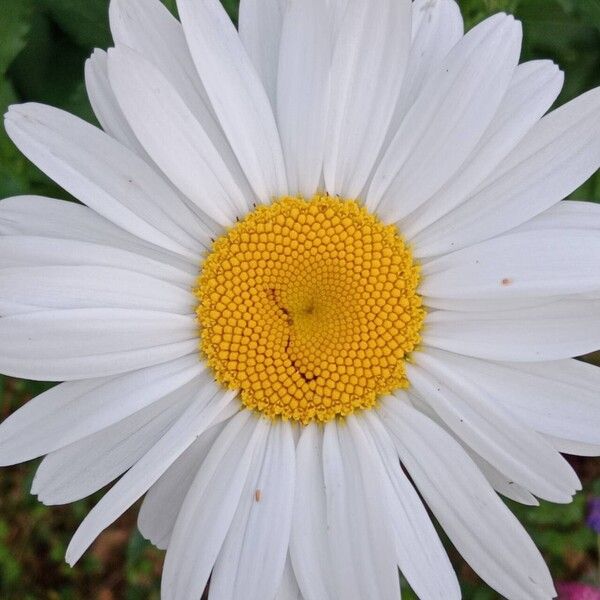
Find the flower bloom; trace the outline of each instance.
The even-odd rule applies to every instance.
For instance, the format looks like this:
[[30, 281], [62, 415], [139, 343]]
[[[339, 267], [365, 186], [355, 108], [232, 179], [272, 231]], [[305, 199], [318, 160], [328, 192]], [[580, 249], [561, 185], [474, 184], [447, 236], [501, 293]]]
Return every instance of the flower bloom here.
[[475, 571], [505, 598], [544, 600], [556, 595], [551, 576], [532, 541], [498, 495], [533, 506], [538, 498], [566, 504], [581, 485], [561, 453], [600, 455], [600, 370], [572, 359], [600, 347], [600, 206], [563, 200], [600, 166], [600, 90], [594, 90], [546, 115], [561, 90], [564, 75], [549, 61], [520, 62], [521, 25], [505, 13], [491, 17], [466, 34], [454, 0], [241, 0], [239, 34], [217, 0], [178, 0], [181, 25], [158, 0], [112, 0], [109, 14], [116, 48], [95, 51], [85, 67], [88, 93], [102, 130], [46, 105], [11, 106], [5, 128], [23, 153], [83, 204], [29, 196], [0, 201], [0, 371], [10, 376], [64, 382], [25, 405], [0, 426], [0, 464], [8, 465], [45, 455], [32, 489], [46, 505], [78, 500], [119, 479], [82, 522], [66, 553], [72, 565], [106, 527], [144, 495], [138, 522], [142, 534], [167, 552], [161, 589], [164, 600], [199, 600], [209, 580], [211, 600], [397, 600], [400, 596], [399, 569], [422, 600], [459, 598], [461, 588], [424, 504]]
[[561, 600], [600, 600], [600, 589], [588, 585], [577, 583], [557, 583], [558, 599]]

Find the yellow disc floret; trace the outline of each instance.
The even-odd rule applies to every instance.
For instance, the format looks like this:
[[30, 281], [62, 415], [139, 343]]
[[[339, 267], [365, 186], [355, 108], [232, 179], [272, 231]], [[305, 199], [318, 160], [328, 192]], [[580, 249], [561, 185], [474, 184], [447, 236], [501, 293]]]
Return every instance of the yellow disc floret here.
[[215, 242], [203, 265], [195, 292], [199, 302], [197, 310], [201, 335], [201, 349], [220, 384], [241, 390], [242, 404], [269, 417], [291, 419], [305, 424], [314, 420], [324, 422], [375, 406], [378, 397], [408, 385], [405, 373], [406, 356], [417, 346], [425, 314], [417, 290], [420, 270], [394, 226], [386, 226], [356, 202], [318, 195], [311, 199], [284, 197], [269, 205], [260, 206]]

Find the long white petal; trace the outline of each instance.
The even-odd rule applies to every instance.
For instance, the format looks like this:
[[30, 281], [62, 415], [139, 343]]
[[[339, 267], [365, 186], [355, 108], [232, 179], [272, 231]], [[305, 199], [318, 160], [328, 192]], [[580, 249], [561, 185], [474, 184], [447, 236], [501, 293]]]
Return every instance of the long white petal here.
[[194, 317], [151, 311], [116, 309], [75, 309], [69, 310], [40, 311], [27, 314], [0, 318], [0, 371], [10, 376], [47, 381], [73, 380], [118, 374], [166, 362], [197, 351], [197, 327]]
[[463, 447], [484, 475], [492, 487], [499, 493], [511, 500], [530, 506], [539, 506], [539, 501], [526, 489], [499, 471], [479, 455], [468, 447], [463, 443]]
[[110, 426], [168, 395], [198, 376], [205, 368], [196, 356], [192, 355], [163, 364], [147, 368], [120, 376], [63, 383], [39, 395], [10, 416], [0, 426], [0, 464], [5, 465], [27, 461], [61, 448]]
[[277, 92], [277, 116], [287, 170], [288, 186], [290, 195], [300, 194], [309, 198], [316, 192], [321, 180], [325, 150], [327, 143], [326, 128], [330, 93], [331, 43], [333, 24], [321, 0], [307, 0], [303, 2], [292, 2], [286, 12], [281, 43]]
[[178, 7], [188, 44], [197, 69], [222, 127], [251, 185], [260, 201], [265, 202], [286, 192], [285, 167], [278, 133], [270, 102], [257, 73], [240, 41], [238, 34], [219, 0], [178, 0]]
[[[538, 296], [527, 297], [505, 298], [500, 297], [495, 299], [468, 299], [444, 298], [425, 296], [423, 299], [423, 303], [426, 309], [431, 309], [451, 311], [481, 313], [492, 312], [497, 312], [538, 307], [563, 298], [562, 296], [554, 298], [546, 298]], [[577, 295], [575, 297], [579, 299], [591, 299]]]
[[[162, 263], [196, 277], [198, 270], [197, 260], [190, 261], [179, 255], [144, 241], [118, 227], [89, 208], [76, 203], [36, 196], [18, 196], [0, 200], [0, 236], [37, 236], [48, 238], [71, 240], [107, 246], [145, 257], [153, 262], [153, 269], [149, 272], [164, 279], [172, 280], [173, 273], [169, 274]], [[184, 284], [189, 288], [191, 279], [186, 277]], [[31, 266], [39, 263], [33, 262]]]
[[303, 600], [290, 560], [288, 559], [286, 563], [282, 580], [279, 590], [274, 600]]
[[116, 47], [123, 46], [136, 51], [155, 66], [171, 83], [200, 121], [210, 132], [212, 143], [220, 136], [224, 140], [214, 116], [211, 112], [208, 97], [196, 70], [181, 25], [160, 0], [111, 0], [109, 10], [110, 28]]
[[424, 344], [460, 354], [501, 361], [536, 362], [562, 359], [594, 352], [600, 345], [600, 300], [581, 301], [565, 300], [540, 306], [515, 310], [480, 312], [461, 312], [437, 311], [428, 314], [423, 335]]
[[553, 104], [561, 90], [565, 76], [552, 61], [532, 61], [519, 65], [515, 70], [509, 87], [495, 116], [477, 146], [458, 173], [417, 211], [401, 223], [402, 233], [409, 239], [451, 211], [467, 199], [494, 170], [497, 166], [517, 145]]
[[291, 423], [282, 422], [271, 425], [264, 455], [255, 472], [249, 476], [236, 513], [214, 568], [211, 579], [210, 596], [216, 600], [226, 600], [239, 597], [258, 598], [274, 598], [281, 582], [288, 550], [293, 508], [295, 476], [295, 447]]
[[550, 301], [555, 297], [600, 292], [600, 270], [597, 265], [600, 260], [600, 237], [597, 231], [570, 229], [561, 231], [553, 230], [509, 233], [430, 261], [423, 268], [423, 282], [418, 292], [428, 297], [487, 301], [520, 298], [527, 299], [537, 297]]
[[197, 438], [210, 427], [214, 419], [223, 408], [233, 400], [234, 392], [225, 393], [214, 384], [207, 384], [197, 393], [190, 405], [163, 436], [111, 489], [89, 513], [76, 532], [67, 549], [66, 558], [67, 562], [72, 565], [77, 562], [82, 555], [100, 533], [142, 496]]
[[166, 282], [172, 283], [188, 291], [191, 290], [197, 274], [197, 269], [182, 261], [163, 261], [162, 256], [151, 253], [147, 255], [127, 246], [123, 250], [109, 240], [104, 243], [91, 243], [75, 239], [43, 237], [36, 235], [22, 235], [18, 233], [14, 235], [0, 235], [0, 269], [16, 268], [66, 266], [107, 267], [156, 277]]
[[[555, 502], [569, 503], [580, 486], [578, 478], [568, 463], [535, 431], [521, 423], [502, 407], [478, 385], [477, 374], [468, 372], [469, 359], [431, 350], [414, 355], [415, 364], [408, 365], [407, 375], [415, 389], [457, 436], [499, 471], [537, 496]], [[464, 366], [458, 373], [454, 370], [457, 364]]]
[[313, 423], [303, 428], [296, 450], [296, 471], [297, 475], [292, 530], [290, 542], [290, 559], [303, 596], [306, 600], [335, 600], [338, 596], [332, 583], [332, 572], [333, 566], [329, 547], [326, 496], [323, 468], [322, 433], [317, 425]]
[[460, 586], [448, 557], [424, 505], [400, 465], [396, 451], [388, 433], [379, 419], [371, 412], [365, 412], [364, 419], [369, 430], [392, 487], [390, 518], [395, 530], [398, 562], [403, 575], [421, 600], [444, 600], [461, 599]]
[[579, 97], [544, 117], [486, 180], [475, 194], [459, 207], [426, 229], [414, 238], [415, 254], [419, 258], [437, 255], [465, 247], [500, 234], [523, 223], [559, 202], [580, 186], [597, 170], [600, 163], [600, 87]]
[[600, 445], [595, 444], [591, 444], [558, 438], [550, 435], [546, 435], [544, 436], [553, 447], [562, 453], [586, 457], [600, 457]]
[[501, 363], [471, 359], [463, 359], [459, 357], [456, 361], [456, 369], [470, 370], [481, 388], [517, 419], [533, 429], [556, 438], [600, 446], [600, 368], [577, 360], [565, 360], [536, 363]]
[[283, 23], [287, 0], [241, 0], [239, 4], [239, 34], [248, 55], [257, 71], [274, 106], [277, 94], [277, 85], [278, 63]]
[[203, 247], [209, 247], [210, 241], [199, 221], [175, 193], [165, 180], [137, 155], [102, 131], [63, 111], [39, 104], [30, 103], [11, 107], [5, 119], [6, 131], [21, 151], [41, 169], [65, 189], [100, 214], [129, 232], [149, 242], [192, 258], [198, 258]]
[[600, 206], [594, 202], [583, 201], [565, 200], [557, 204], [511, 231], [511, 233], [522, 232], [554, 230], [589, 230], [596, 231], [600, 230]]
[[429, 79], [436, 74], [442, 62], [446, 57], [451, 49], [460, 41], [464, 33], [464, 25], [462, 15], [459, 7], [455, 0], [438, 0], [434, 2], [427, 0], [415, 0], [412, 4], [412, 39], [409, 58], [399, 97], [383, 150], [387, 150], [408, 111], [414, 103], [422, 89]]
[[191, 291], [153, 277], [125, 270], [107, 267], [77, 266], [34, 267], [0, 268], [0, 306], [5, 302], [25, 306], [20, 312], [30, 312], [30, 306], [33, 305], [41, 309], [116, 308], [160, 311], [184, 315], [193, 313], [196, 302]]
[[209, 452], [223, 429], [224, 425], [220, 424], [212, 427], [198, 438], [171, 466], [149, 490], [144, 499], [138, 517], [138, 528], [144, 537], [151, 541], [154, 545], [162, 549], [167, 549], [181, 507], [196, 475]]
[[249, 199], [254, 198], [247, 181], [214, 113], [208, 96], [195, 68], [181, 25], [159, 0], [112, 0], [109, 11], [111, 30], [116, 46], [126, 46], [136, 51], [153, 64], [170, 82], [201, 125], [242, 191]]
[[409, 54], [411, 37], [411, 3], [407, 0], [349, 0], [347, 8], [337, 36], [331, 69], [331, 102], [324, 170], [326, 188], [330, 194], [354, 198], [360, 194], [373, 168], [385, 139], [398, 99]]
[[510, 480], [473, 450], [456, 434], [452, 430], [448, 425], [423, 398], [412, 390], [409, 392], [396, 391], [394, 394], [399, 400], [407, 402], [442, 428], [454, 438], [458, 442], [484, 475], [492, 487], [499, 493], [511, 499], [524, 504], [535, 506], [539, 505], [539, 501], [529, 492], [521, 486]]
[[255, 418], [249, 411], [241, 411], [227, 426], [214, 445], [196, 477], [186, 497], [175, 525], [164, 566], [161, 595], [164, 600], [197, 600], [202, 594], [236, 512], [253, 462], [263, 455], [269, 427], [265, 420]]
[[243, 217], [249, 206], [220, 155], [202, 126], [164, 75], [140, 55], [124, 46], [109, 51], [109, 77], [118, 100], [131, 126], [154, 161], [177, 187], [208, 216], [224, 226], [231, 226], [237, 214]]
[[521, 25], [511, 17], [502, 14], [491, 17], [470, 31], [449, 53], [437, 73], [422, 90], [417, 100], [403, 121], [395, 137], [377, 169], [367, 195], [367, 206], [376, 210], [386, 222], [396, 221], [408, 215], [424, 203], [457, 172], [477, 145], [496, 113], [505, 94], [518, 61], [522, 36]]
[[356, 418], [347, 416], [345, 427], [339, 427], [334, 421], [325, 425], [323, 448], [324, 479], [326, 488], [328, 533], [330, 542], [338, 597], [350, 599], [379, 598], [383, 600], [396, 600], [400, 595], [399, 579], [397, 570], [395, 541], [388, 524], [390, 505], [387, 491], [382, 483], [385, 476], [382, 465], [372, 441], [366, 436]]
[[87, 93], [95, 114], [104, 131], [142, 157], [146, 159], [146, 153], [127, 121], [118, 103], [110, 84], [108, 77], [107, 52], [96, 49], [85, 63], [85, 78]]
[[549, 600], [556, 595], [550, 575], [539, 552], [521, 525], [498, 497], [487, 481], [457, 442], [429, 419], [406, 404], [396, 399], [385, 401], [383, 413], [386, 426], [391, 432], [401, 459], [427, 503], [453, 543], [473, 568], [488, 584], [510, 600], [530, 599]]
[[193, 381], [147, 407], [112, 425], [49, 454], [42, 462], [36, 474], [32, 488], [32, 493], [37, 494], [42, 502], [48, 505], [65, 504], [81, 499], [97, 491], [121, 475], [145, 455], [170, 427], [186, 408], [199, 382]]

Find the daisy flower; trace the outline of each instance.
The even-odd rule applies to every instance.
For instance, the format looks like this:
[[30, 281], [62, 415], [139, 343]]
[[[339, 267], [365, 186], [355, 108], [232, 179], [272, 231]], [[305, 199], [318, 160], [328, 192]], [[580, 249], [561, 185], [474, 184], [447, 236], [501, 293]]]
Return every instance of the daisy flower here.
[[538, 550], [498, 494], [532, 506], [542, 499], [566, 504], [581, 485], [561, 453], [600, 455], [600, 370], [571, 358], [600, 348], [600, 206], [563, 200], [600, 166], [600, 90], [594, 90], [545, 116], [561, 90], [564, 75], [548, 60], [519, 64], [522, 28], [510, 15], [496, 14], [466, 34], [454, 0], [242, 0], [238, 32], [217, 0], [178, 0], [181, 24], [156, 0], [113, 0], [109, 9], [115, 48], [95, 51], [86, 66], [87, 89], [102, 130], [52, 107], [34, 104], [10, 107], [6, 131], [26, 156], [83, 204], [27, 196], [0, 201], [0, 371], [10, 376], [63, 382], [16, 411], [0, 427], [0, 463], [9, 465], [43, 456], [32, 490], [49, 505], [75, 502], [119, 478], [84, 520], [66, 552], [73, 565], [102, 531], [140, 498], [139, 531], [166, 552], [162, 588], [163, 600], [199, 600], [208, 583], [210, 600], [399, 600], [401, 573], [422, 600], [460, 598], [459, 584], [426, 507], [473, 569], [505, 598], [544, 600], [555, 596], [554, 584]]

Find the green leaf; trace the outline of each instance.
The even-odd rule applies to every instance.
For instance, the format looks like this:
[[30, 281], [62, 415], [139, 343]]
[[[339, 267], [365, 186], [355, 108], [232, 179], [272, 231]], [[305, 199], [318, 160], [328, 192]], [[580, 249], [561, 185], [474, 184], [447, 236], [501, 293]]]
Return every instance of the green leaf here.
[[239, 7], [239, 0], [220, 0], [233, 21], [237, 24], [238, 19]]
[[600, 0], [579, 0], [578, 7], [582, 14], [589, 19], [590, 23], [596, 27], [600, 32]]
[[524, 22], [524, 36], [523, 59], [527, 60], [544, 58], [553, 60], [565, 71], [566, 79], [559, 105], [600, 84], [600, 57], [598, 50], [600, 35], [590, 18], [580, 12], [581, 0], [528, 0], [519, 4], [516, 16]]
[[32, 13], [32, 8], [31, 3], [27, 0], [3, 0], [2, 5], [0, 23], [0, 76], [4, 75], [13, 60], [26, 45], [27, 37], [29, 32]]
[[176, 3], [176, 0], [161, 0], [163, 4], [167, 7], [172, 14], [176, 16], [178, 15]]
[[15, 89], [23, 99], [46, 103], [61, 108], [67, 108], [71, 99], [81, 85], [84, 77], [84, 63], [88, 55], [88, 51], [74, 44], [65, 35], [58, 35], [49, 18], [40, 12], [33, 18], [30, 42], [14, 62], [10, 71]]
[[108, 0], [40, 0], [60, 29], [79, 45], [88, 49], [96, 47], [105, 48], [112, 44], [108, 21]]

